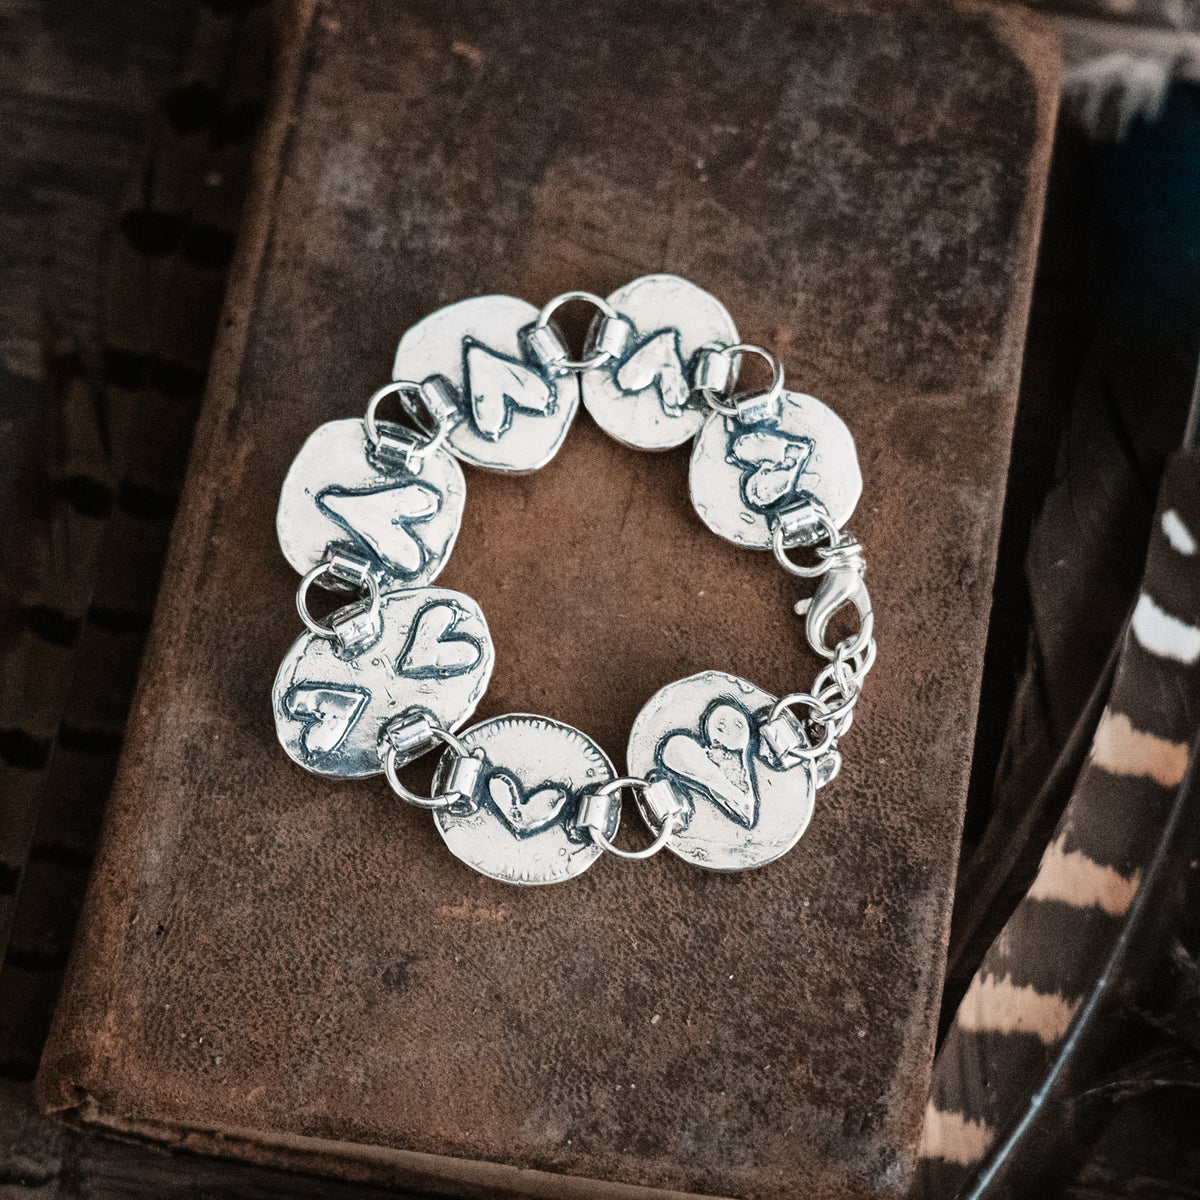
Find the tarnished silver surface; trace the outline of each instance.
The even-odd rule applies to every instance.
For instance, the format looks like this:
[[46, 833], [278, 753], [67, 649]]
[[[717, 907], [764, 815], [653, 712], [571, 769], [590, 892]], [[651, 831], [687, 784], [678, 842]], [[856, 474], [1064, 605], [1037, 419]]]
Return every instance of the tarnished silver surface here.
[[719, 301], [695, 284], [671, 274], [643, 276], [616, 290], [607, 299], [612, 308], [633, 325], [634, 334], [620, 360], [583, 373], [580, 378], [584, 404], [599, 426], [617, 440], [636, 449], [664, 450], [681, 444], [695, 435], [705, 421], [706, 408], [690, 400], [689, 364], [698, 350], [707, 343], [734, 344], [739, 338], [732, 317]]
[[485, 296], [468, 299], [435, 311], [408, 330], [399, 341], [392, 378], [421, 380], [433, 375], [445, 376], [461, 393], [466, 417], [448, 436], [447, 445], [456, 456], [475, 465], [503, 471], [528, 472], [545, 465], [561, 446], [579, 404], [578, 380], [572, 373], [551, 378], [527, 355], [523, 337], [538, 319], [538, 309], [523, 300], [506, 296]]
[[[604, 852], [575, 821], [582, 794], [616, 778], [612, 763], [593, 741], [571, 726], [540, 716], [514, 713], [484, 721], [459, 735], [468, 751], [482, 749], [488, 761], [477, 792], [478, 809], [468, 816], [440, 810], [434, 814], [439, 830], [451, 851], [466, 864], [495, 879], [516, 884], [548, 884], [572, 878], [585, 870]], [[448, 753], [440, 759], [434, 778], [434, 794], [441, 789], [454, 757]], [[620, 813], [615, 815], [607, 836], [615, 836]]]
[[[690, 467], [690, 489], [693, 506], [711, 530], [741, 546], [764, 549], [772, 546], [771, 516], [810, 497], [823, 505], [839, 529], [849, 520], [862, 492], [862, 481], [854, 440], [844, 422], [825, 403], [805, 394], [783, 390], [778, 417], [749, 424], [717, 413], [709, 416], [695, 442]], [[813, 528], [811, 538], [819, 537], [820, 529]]]
[[384, 593], [380, 600], [381, 636], [364, 651], [351, 657], [340, 651], [337, 642], [308, 632], [285, 655], [273, 687], [273, 703], [279, 740], [292, 759], [313, 773], [346, 777], [365, 777], [383, 772], [379, 740], [384, 725], [402, 711], [416, 706], [427, 710], [442, 728], [453, 731], [471, 715], [485, 690], [495, 661], [492, 641], [481, 609], [469, 596], [442, 588], [419, 588]]
[[369, 558], [377, 570], [408, 586], [427, 584], [437, 576], [450, 553], [460, 527], [465, 497], [465, 484], [461, 467], [450, 454], [438, 449], [427, 452], [418, 475], [407, 471], [397, 462], [382, 462], [372, 453], [362, 419], [350, 418], [322, 424], [310, 435], [293, 462], [284, 480], [277, 512], [277, 532], [284, 555], [296, 570], [305, 574], [326, 558], [329, 546], [345, 546]]
[[769, 717], [775, 698], [744, 680], [722, 672], [707, 671], [667, 685], [652, 697], [634, 721], [628, 748], [629, 775], [669, 777], [687, 799], [690, 810], [667, 842], [667, 849], [695, 865], [717, 870], [739, 870], [767, 864], [787, 852], [802, 835], [813, 813], [815, 787], [811, 764], [801, 761], [782, 769], [760, 736], [760, 727]]

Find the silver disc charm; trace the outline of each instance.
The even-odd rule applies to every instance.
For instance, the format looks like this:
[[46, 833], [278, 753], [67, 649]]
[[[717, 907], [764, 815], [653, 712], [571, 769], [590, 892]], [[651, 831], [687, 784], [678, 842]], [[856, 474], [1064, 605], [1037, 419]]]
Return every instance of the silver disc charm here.
[[393, 379], [423, 380], [434, 374], [444, 376], [460, 393], [464, 417], [449, 434], [447, 446], [458, 458], [478, 466], [509, 472], [530, 472], [546, 464], [560, 448], [579, 405], [579, 388], [574, 373], [550, 378], [525, 352], [524, 334], [537, 322], [538, 309], [525, 301], [509, 296], [485, 296], [468, 299], [435, 311], [408, 330], [399, 343], [393, 368]]
[[662, 274], [641, 277], [613, 292], [606, 300], [633, 328], [628, 344], [620, 359], [581, 374], [582, 401], [599, 426], [617, 440], [636, 449], [663, 450], [685, 443], [699, 431], [708, 409], [690, 400], [690, 361], [697, 351], [706, 344], [735, 345], [739, 339], [732, 317], [721, 303], [697, 285], [674, 275]]
[[442, 450], [429, 450], [418, 473], [411, 473], [398, 464], [378, 462], [361, 419], [351, 418], [322, 424], [310, 435], [291, 465], [282, 488], [275, 524], [283, 554], [302, 575], [324, 560], [331, 545], [345, 546], [368, 558], [379, 572], [407, 585], [427, 584], [437, 576], [451, 551], [461, 523], [466, 489], [462, 470], [453, 457]]
[[379, 741], [383, 727], [399, 713], [414, 706], [428, 711], [444, 729], [454, 731], [472, 714], [486, 688], [494, 662], [493, 644], [481, 609], [469, 596], [442, 588], [421, 588], [384, 593], [380, 600], [381, 637], [363, 652], [348, 657], [335, 640], [307, 632], [286, 653], [273, 686], [273, 703], [279, 740], [290, 757], [306, 769], [318, 774], [360, 778], [383, 772]]
[[[569, 725], [536, 715], [512, 714], [487, 720], [458, 735], [468, 751], [483, 749], [487, 763], [477, 790], [478, 809], [469, 815], [457, 815], [445, 809], [434, 812], [438, 828], [449, 849], [463, 862], [491, 878], [515, 884], [549, 884], [582, 874], [603, 852], [586, 831], [574, 826], [581, 794], [615, 779], [614, 767], [602, 750], [584, 734]], [[445, 780], [451, 755], [443, 755], [435, 772], [434, 793]], [[606, 836], [616, 836], [617, 816]]]
[[766, 549], [772, 546], [771, 520], [776, 512], [813, 498], [823, 505], [839, 529], [849, 520], [862, 492], [862, 481], [854, 440], [844, 422], [825, 404], [809, 395], [783, 390], [777, 415], [749, 423], [716, 413], [708, 417], [695, 443], [690, 466], [690, 493], [695, 510], [712, 531], [743, 547]]
[[665, 844], [674, 854], [698, 866], [719, 870], [739, 870], [767, 864], [787, 852], [805, 832], [814, 808], [815, 782], [807, 760], [782, 768], [758, 735], [760, 726], [768, 718], [775, 699], [743, 679], [721, 672], [707, 671], [667, 685], [652, 697], [634, 721], [628, 749], [629, 775], [669, 778], [690, 807], [681, 825]]

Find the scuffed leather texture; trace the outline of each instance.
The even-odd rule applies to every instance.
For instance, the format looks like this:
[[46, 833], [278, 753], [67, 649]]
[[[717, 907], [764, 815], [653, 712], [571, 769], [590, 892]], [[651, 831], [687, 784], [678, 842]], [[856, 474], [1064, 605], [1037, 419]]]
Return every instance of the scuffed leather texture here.
[[[595, 0], [589, 5], [341, 0], [316, 10], [297, 86], [276, 112], [246, 254], [229, 311], [84, 926], [39, 1083], [44, 1103], [76, 1120], [251, 1158], [479, 1194], [558, 1194], [551, 1175], [488, 1174], [486, 1163], [685, 1192], [767, 1198], [899, 1196], [910, 1176], [928, 1079], [1005, 473], [1056, 91], [1054, 48], [1032, 18], [980, 8]], [[475, 874], [448, 854], [428, 815], [401, 805], [383, 784], [306, 776], [276, 745], [268, 697], [277, 662], [300, 630], [291, 605], [296, 580], [274, 544], [275, 501], [289, 461], [319, 422], [356, 414], [389, 371], [398, 335], [427, 312], [468, 295], [504, 291], [540, 303], [568, 287], [599, 292], [655, 270], [681, 273], [723, 299], [745, 337], [781, 354], [792, 386], [828, 401], [855, 431], [867, 489], [851, 526], [866, 546], [881, 654], [844, 745], [846, 764], [796, 850], [755, 873], [711, 875], [664, 854], [645, 864], [602, 860], [578, 881], [518, 890]], [[466, 520], [442, 583], [480, 602], [496, 640], [496, 673], [478, 716], [533, 710], [580, 726], [619, 763], [636, 712], [663, 683], [712, 667], [736, 673], [777, 694], [806, 686], [820, 668], [791, 606], [810, 589], [782, 574], [768, 554], [741, 550], [710, 535], [688, 506], [686, 450], [642, 455], [611, 442], [581, 412], [563, 450], [542, 472], [519, 478], [468, 469]], [[469, 1183], [425, 1154], [471, 1162]]]

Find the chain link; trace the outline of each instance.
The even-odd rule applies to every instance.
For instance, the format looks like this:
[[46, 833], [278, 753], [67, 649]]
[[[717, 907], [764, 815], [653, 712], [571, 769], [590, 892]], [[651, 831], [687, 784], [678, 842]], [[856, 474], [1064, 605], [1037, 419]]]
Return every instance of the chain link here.
[[[836, 751], [838, 741], [849, 731], [866, 676], [875, 663], [874, 614], [863, 578], [867, 566], [862, 547], [852, 535], [839, 529], [823, 506], [807, 500], [777, 513], [772, 524], [772, 547], [778, 563], [792, 575], [819, 580], [814, 596], [796, 603], [795, 612], [806, 617], [806, 634], [812, 648], [831, 661], [818, 673], [809, 693], [793, 693], [779, 700], [770, 714], [773, 721], [793, 705], [803, 704], [810, 710], [803, 724], [810, 730], [821, 729], [821, 735], [813, 747], [794, 745], [788, 748], [788, 756], [817, 760]], [[852, 606], [859, 615], [859, 630], [830, 647], [825, 638], [832, 617], [845, 606]], [[789, 544], [808, 544], [816, 550], [817, 562], [809, 567], [793, 561], [787, 553]]]
[[[664, 847], [674, 831], [679, 809], [675, 807], [662, 815], [660, 828], [651, 844], [641, 850], [629, 851], [616, 847], [604, 832], [612, 822], [615, 814], [619, 825], [620, 791], [626, 787], [642, 791], [643, 797], [650, 798], [665, 782], [633, 777], [619, 777], [591, 793], [580, 812], [579, 825], [586, 829], [595, 843], [611, 854], [627, 860], [641, 860], [651, 857]], [[646, 814], [642, 813], [643, 819], [649, 824]]]
[[[407, 803], [428, 810], [443, 810], [463, 805], [464, 801], [473, 802], [474, 786], [483, 767], [482, 756], [472, 754], [454, 734], [442, 728], [424, 710], [414, 709], [401, 714], [385, 727], [381, 741], [381, 754], [387, 781], [394, 792]], [[469, 789], [461, 786], [462, 781], [448, 780], [445, 788], [436, 795], [422, 796], [413, 792], [402, 783], [398, 775], [399, 769], [437, 747], [439, 743], [451, 749], [457, 756], [454, 766], [464, 763], [478, 763], [479, 767], [470, 771], [474, 778]]]
[[[777, 406], [783, 390], [784, 374], [782, 363], [776, 355], [758, 345], [739, 343], [731, 346], [707, 346], [702, 348], [695, 372], [696, 384], [694, 389], [712, 411], [724, 416], [744, 420], [760, 419]], [[736, 382], [742, 354], [753, 354], [763, 359], [771, 369], [772, 380], [767, 390], [759, 392], [752, 391], [728, 395]], [[706, 382], [710, 377], [723, 383], [724, 396]], [[723, 365], [719, 373], [714, 371], [714, 362], [723, 360]]]
[[[398, 380], [381, 387], [371, 396], [363, 419], [366, 433], [376, 453], [401, 460], [408, 471], [419, 473], [425, 457], [439, 448], [447, 438], [457, 420], [461, 420], [457, 395], [445, 377], [434, 375], [419, 383], [408, 380]], [[380, 430], [377, 414], [380, 404], [391, 395], [396, 395], [403, 410], [416, 428], [410, 430], [399, 426], [386, 430]]]

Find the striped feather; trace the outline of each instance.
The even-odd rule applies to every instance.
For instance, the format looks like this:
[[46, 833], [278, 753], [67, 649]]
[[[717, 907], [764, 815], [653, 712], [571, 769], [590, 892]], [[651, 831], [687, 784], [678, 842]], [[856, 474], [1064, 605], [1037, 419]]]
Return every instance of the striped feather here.
[[[1200, 718], [1200, 667], [1178, 652], [1180, 641], [1144, 636], [1130, 623], [1108, 701], [1096, 726], [1089, 755], [1032, 883], [984, 957], [954, 1017], [936, 1062], [915, 1196], [949, 1197], [975, 1177], [1006, 1132], [1029, 1111], [1026, 1102], [1047, 1077], [1121, 935], [1175, 808], [1175, 799], [1189, 765], [1189, 744]], [[1164, 596], [1163, 606], [1180, 626], [1200, 626], [1200, 560], [1178, 531], [1200, 528], [1200, 458], [1180, 454], [1166, 477], [1141, 591], [1147, 605]]]
[[1148, 778], [1165, 788], [1174, 788], [1180, 783], [1186, 770], [1188, 755], [1187, 745], [1134, 727], [1130, 718], [1125, 714], [1106, 709], [1102, 715], [1092, 743], [1091, 762], [1101, 769], [1114, 775]]
[[1141, 873], [1136, 869], [1127, 875], [1109, 866], [1097, 862], [1081, 851], [1066, 849], [1067, 834], [1063, 833], [1046, 850], [1038, 874], [1027, 895], [1031, 901], [1056, 901], [1079, 908], [1096, 908], [1110, 916], [1119, 917], [1126, 912], [1138, 889]]
[[1053, 1044], [1066, 1032], [1079, 1004], [1059, 994], [1042, 992], [1030, 985], [1017, 984], [1010, 975], [997, 977], [980, 971], [975, 977], [958, 1009], [956, 1024], [959, 1029], [975, 1033], [1030, 1034], [1047, 1045]]

